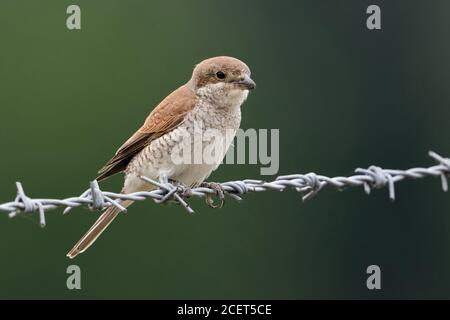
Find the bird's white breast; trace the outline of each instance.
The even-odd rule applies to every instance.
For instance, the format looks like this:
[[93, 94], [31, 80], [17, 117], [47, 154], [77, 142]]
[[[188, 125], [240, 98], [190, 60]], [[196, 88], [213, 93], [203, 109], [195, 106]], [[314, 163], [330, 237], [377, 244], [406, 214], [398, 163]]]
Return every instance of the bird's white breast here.
[[[247, 97], [248, 91], [239, 90], [232, 94], [226, 101], [226, 105], [221, 106], [218, 102], [205, 99], [200, 95], [194, 108], [187, 116], [183, 123], [170, 132], [153, 141], [136, 156], [130, 163], [127, 169], [127, 176], [125, 184], [125, 189], [144, 189], [133, 185], [138, 183], [135, 178], [142, 175], [158, 180], [163, 176], [180, 182], [189, 186], [197, 185], [205, 180], [221, 163], [240, 125], [241, 115], [240, 107]], [[179, 150], [189, 150], [189, 146], [192, 154], [189, 161], [180, 161]], [[208, 157], [200, 156], [199, 153], [209, 155], [211, 150], [220, 150], [219, 154], [213, 151], [214, 156], [213, 161]], [[198, 149], [199, 144], [202, 150]]]

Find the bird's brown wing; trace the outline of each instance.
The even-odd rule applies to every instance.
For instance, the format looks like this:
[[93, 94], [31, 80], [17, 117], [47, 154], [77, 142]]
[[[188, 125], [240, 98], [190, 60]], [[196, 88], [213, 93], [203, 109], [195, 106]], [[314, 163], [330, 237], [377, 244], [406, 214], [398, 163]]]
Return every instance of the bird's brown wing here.
[[120, 147], [113, 158], [107, 162], [105, 166], [98, 172], [97, 180], [101, 181], [117, 173], [124, 171], [133, 157], [157, 138], [171, 131], [181, 124], [185, 120], [187, 113], [193, 109], [195, 105], [195, 94], [185, 84], [173, 92], [162, 101], [150, 114], [147, 118], [143, 126], [129, 139]]

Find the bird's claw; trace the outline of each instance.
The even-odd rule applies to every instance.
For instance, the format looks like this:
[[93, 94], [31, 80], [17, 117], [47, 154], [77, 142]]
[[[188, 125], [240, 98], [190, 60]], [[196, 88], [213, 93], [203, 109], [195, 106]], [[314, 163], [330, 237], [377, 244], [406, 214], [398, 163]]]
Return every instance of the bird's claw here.
[[209, 188], [215, 191], [217, 196], [219, 197], [219, 204], [215, 204], [211, 194], [207, 194], [206, 197], [206, 204], [212, 208], [221, 208], [224, 206], [225, 200], [225, 191], [223, 187], [219, 183], [211, 182], [204, 182], [199, 186]]
[[189, 198], [191, 195], [192, 197], [192, 192], [191, 188], [180, 182], [175, 180], [169, 179], [169, 183], [171, 184], [179, 190], [178, 194], [183, 198]]

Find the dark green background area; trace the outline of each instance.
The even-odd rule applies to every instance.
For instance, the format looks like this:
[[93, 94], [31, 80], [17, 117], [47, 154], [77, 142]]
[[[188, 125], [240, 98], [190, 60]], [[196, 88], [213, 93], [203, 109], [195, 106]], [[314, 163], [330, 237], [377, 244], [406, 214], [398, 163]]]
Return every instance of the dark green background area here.
[[[0, 1], [0, 203], [15, 198], [15, 181], [22, 181], [29, 196], [62, 198], [80, 194], [117, 147], [139, 127], [150, 110], [166, 95], [189, 79], [194, 64], [213, 55], [231, 55], [246, 61], [258, 86], [243, 107], [242, 128], [280, 128], [280, 174], [315, 172], [327, 175], [350, 175], [355, 168], [376, 164], [390, 169], [433, 165], [426, 152], [431, 149], [450, 157], [450, 40], [450, 3], [446, 1], [375, 1], [382, 9], [382, 31], [368, 31], [365, 25], [366, 7], [374, 1], [206, 1]], [[127, 215], [120, 216], [91, 249], [72, 262], [64, 256], [99, 214], [80, 208], [63, 217], [60, 209], [47, 213], [47, 229], [39, 228], [36, 217], [8, 219], [6, 214], [0, 215], [0, 298], [101, 298], [200, 299], [397, 298], [450, 298], [450, 195], [441, 192], [439, 178], [403, 182], [396, 187], [397, 202], [389, 202], [386, 188], [367, 197], [360, 188], [341, 192], [326, 190], [305, 204], [295, 191], [249, 194], [241, 204], [230, 199], [222, 210], [209, 209], [200, 199], [190, 201], [197, 213], [191, 216], [178, 206], [161, 206], [149, 201], [134, 204]], [[259, 177], [259, 165], [224, 165], [211, 176], [216, 181]], [[66, 7], [75, 2], [82, 9], [82, 31], [66, 30]], [[366, 268], [375, 263], [382, 269], [382, 291], [366, 290]], [[82, 269], [82, 291], [66, 289], [66, 268], [74, 262]], [[123, 180], [118, 176], [102, 184], [105, 190], [119, 191]]]

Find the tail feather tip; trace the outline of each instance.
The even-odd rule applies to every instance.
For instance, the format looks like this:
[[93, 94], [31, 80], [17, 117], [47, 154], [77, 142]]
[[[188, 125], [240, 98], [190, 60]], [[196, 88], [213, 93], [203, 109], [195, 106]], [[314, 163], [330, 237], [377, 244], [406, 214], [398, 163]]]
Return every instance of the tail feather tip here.
[[74, 259], [80, 252], [77, 250], [72, 249], [72, 250], [67, 253], [66, 256], [70, 259]]

